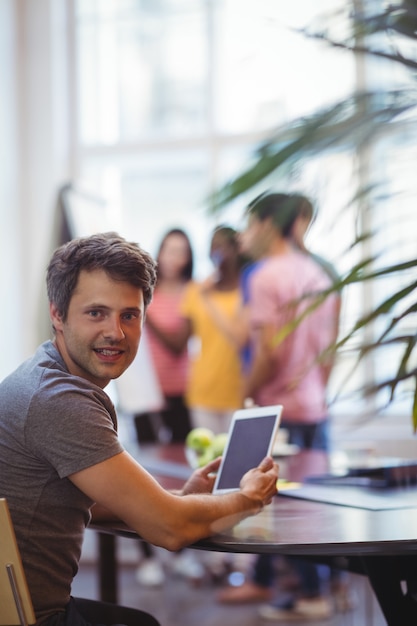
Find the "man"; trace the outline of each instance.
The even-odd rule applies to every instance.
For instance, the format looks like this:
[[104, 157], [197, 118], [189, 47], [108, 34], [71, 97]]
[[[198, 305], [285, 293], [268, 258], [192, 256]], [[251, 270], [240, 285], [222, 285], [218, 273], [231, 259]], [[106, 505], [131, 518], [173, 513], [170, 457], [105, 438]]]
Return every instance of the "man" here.
[[[297, 248], [297, 228], [302, 229], [299, 218], [302, 197], [284, 194], [266, 194], [257, 198], [248, 208], [248, 225], [241, 238], [244, 251], [258, 261], [248, 280], [248, 310], [251, 341], [251, 363], [245, 385], [244, 396], [260, 405], [279, 403], [284, 406], [282, 427], [288, 430], [291, 442], [303, 448], [328, 449], [328, 421], [326, 399], [326, 387], [333, 363], [332, 352], [325, 359], [326, 350], [335, 340], [341, 300], [337, 294], [330, 295], [314, 309], [315, 296], [332, 286], [329, 277], [312, 257]], [[275, 621], [330, 617], [331, 608], [326, 598], [322, 597], [320, 579], [316, 566], [297, 560], [295, 564], [301, 579], [301, 597], [288, 597], [282, 605], [261, 607], [261, 616]], [[221, 602], [251, 602], [270, 598], [274, 573], [273, 560], [263, 554], [256, 562], [253, 579], [241, 587], [226, 589], [218, 596]]]
[[38, 625], [85, 626], [96, 619], [83, 620], [82, 611], [70, 597], [72, 579], [77, 571], [85, 527], [89, 524], [93, 504], [101, 505], [108, 514], [121, 519], [148, 541], [171, 550], [176, 550], [259, 511], [270, 502], [276, 491], [277, 467], [269, 457], [242, 478], [240, 491], [220, 497], [211, 495], [212, 473], [219, 467], [217, 461], [194, 473], [179, 495], [166, 491], [124, 450], [117, 438], [117, 422], [114, 408], [104, 389], [111, 379], [118, 378], [132, 362], [137, 352], [146, 310], [151, 300], [156, 275], [154, 260], [137, 245], [126, 241], [113, 232], [74, 240], [56, 250], [47, 269], [47, 285], [54, 339], [41, 345], [35, 354], [0, 384], [0, 495], [8, 500]]

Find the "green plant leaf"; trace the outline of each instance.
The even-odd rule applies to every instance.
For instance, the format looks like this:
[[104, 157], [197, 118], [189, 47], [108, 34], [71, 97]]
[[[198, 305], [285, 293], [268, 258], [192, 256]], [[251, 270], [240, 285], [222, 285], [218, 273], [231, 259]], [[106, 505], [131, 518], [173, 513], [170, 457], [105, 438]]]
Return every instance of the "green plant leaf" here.
[[402, 313], [398, 316], [394, 317], [383, 333], [380, 335], [379, 342], [382, 342], [385, 336], [387, 336], [397, 325], [399, 323], [409, 315], [413, 315], [413, 314], [417, 313], [417, 302], [409, 307]]
[[272, 173], [298, 159], [306, 157], [309, 153], [329, 150], [343, 143], [357, 146], [368, 142], [372, 136], [379, 132], [381, 124], [386, 124], [416, 105], [416, 100], [410, 97], [410, 91], [396, 90], [389, 93], [381, 92], [359, 93], [309, 116], [297, 119], [272, 133], [272, 137], [259, 145], [254, 151], [253, 162], [245, 171], [214, 192], [208, 199], [208, 205], [212, 213], [218, 213], [230, 202], [257, 185]]

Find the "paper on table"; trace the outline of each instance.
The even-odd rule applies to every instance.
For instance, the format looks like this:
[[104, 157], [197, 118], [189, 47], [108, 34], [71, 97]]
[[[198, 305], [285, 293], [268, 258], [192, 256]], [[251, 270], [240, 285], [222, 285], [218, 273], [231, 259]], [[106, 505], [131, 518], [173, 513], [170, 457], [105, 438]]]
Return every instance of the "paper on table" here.
[[344, 506], [373, 510], [417, 508], [417, 488], [391, 489], [385, 489], [382, 494], [380, 490], [365, 488], [342, 486], [337, 487], [311, 484], [303, 484], [294, 488], [279, 489], [283, 496], [303, 499]]

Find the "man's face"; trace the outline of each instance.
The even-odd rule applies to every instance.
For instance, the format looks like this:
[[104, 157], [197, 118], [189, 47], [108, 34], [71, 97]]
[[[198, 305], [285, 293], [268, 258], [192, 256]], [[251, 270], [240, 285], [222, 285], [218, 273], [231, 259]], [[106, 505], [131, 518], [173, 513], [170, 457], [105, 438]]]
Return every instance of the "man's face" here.
[[254, 260], [261, 258], [265, 252], [266, 242], [269, 241], [268, 228], [266, 228], [268, 220], [261, 221], [251, 214], [248, 219], [247, 225], [243, 232], [241, 233], [239, 241], [241, 252], [248, 255]]
[[115, 281], [102, 270], [86, 271], [80, 272], [76, 287], [71, 298], [67, 317], [65, 322], [53, 303], [50, 306], [51, 319], [56, 332], [56, 345], [69, 370], [73, 374], [84, 378], [103, 388], [113, 379], [119, 377], [134, 360], [140, 340], [145, 309], [142, 290], [125, 282]]

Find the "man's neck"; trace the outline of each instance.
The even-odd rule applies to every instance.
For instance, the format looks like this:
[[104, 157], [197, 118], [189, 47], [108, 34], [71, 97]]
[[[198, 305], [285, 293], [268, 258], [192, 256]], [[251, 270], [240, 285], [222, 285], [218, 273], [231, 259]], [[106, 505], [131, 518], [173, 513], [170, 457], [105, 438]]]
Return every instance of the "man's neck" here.
[[293, 249], [291, 243], [286, 239], [281, 237], [277, 237], [272, 240], [266, 252], [265, 257], [279, 256], [280, 255], [286, 254]]

